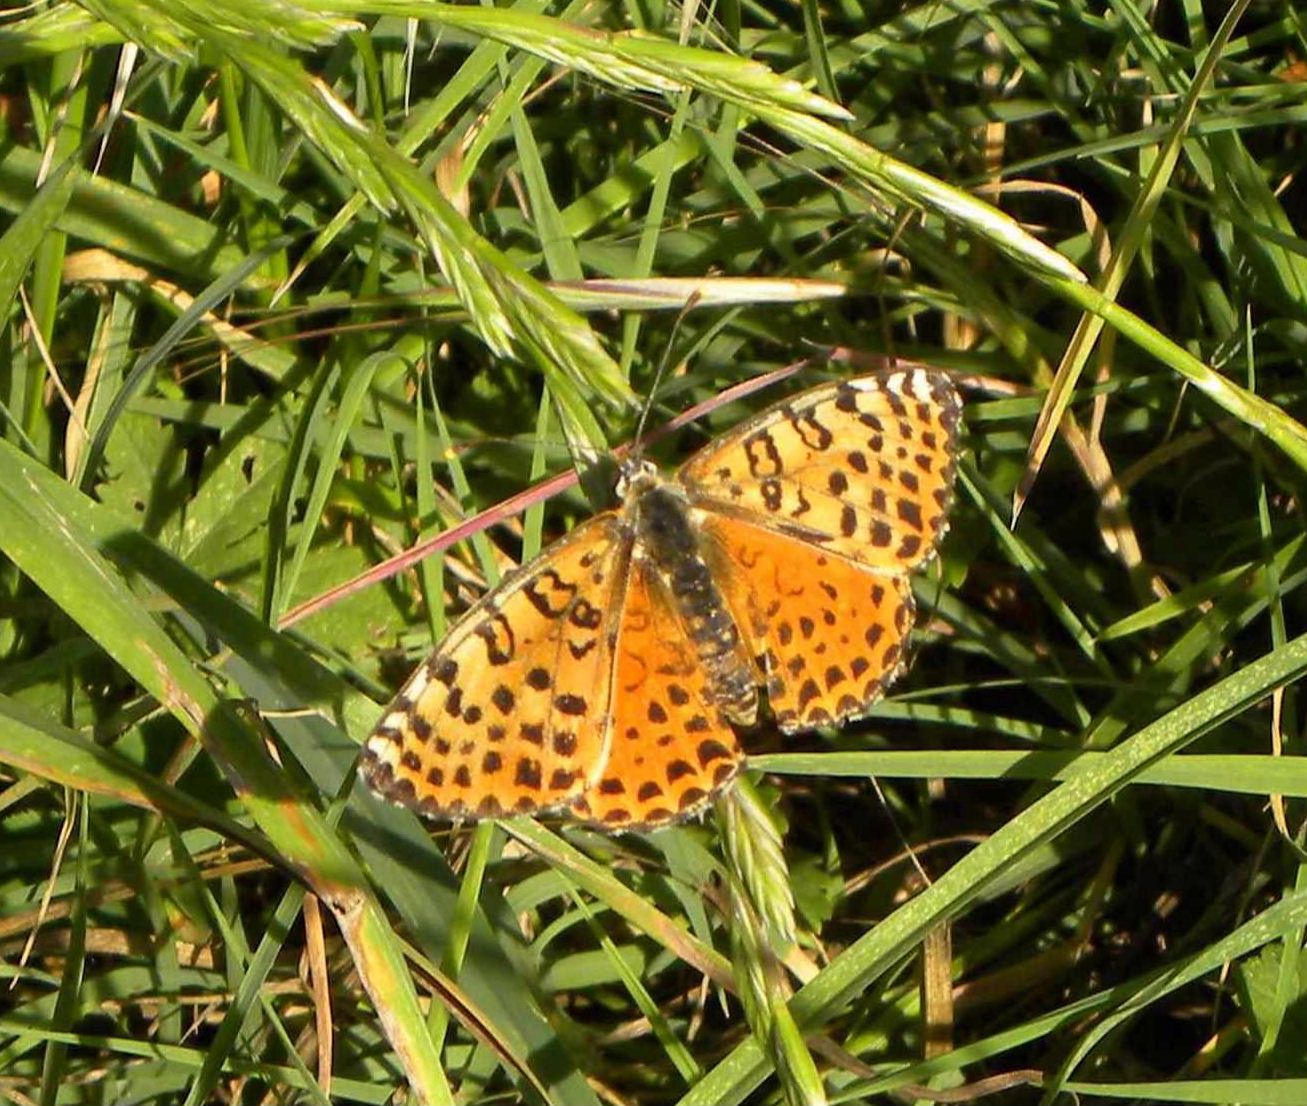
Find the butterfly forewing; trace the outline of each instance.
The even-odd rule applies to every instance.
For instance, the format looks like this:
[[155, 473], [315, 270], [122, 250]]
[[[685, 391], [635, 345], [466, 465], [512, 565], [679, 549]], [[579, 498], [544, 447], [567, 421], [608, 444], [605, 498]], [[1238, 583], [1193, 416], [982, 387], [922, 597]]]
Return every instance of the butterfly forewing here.
[[907, 572], [932, 556], [945, 527], [953, 483], [960, 400], [945, 375], [920, 367], [845, 381], [812, 390], [768, 410], [701, 450], [682, 467], [679, 477], [697, 502], [807, 540], [860, 562], [896, 572]]
[[612, 648], [625, 580], [629, 545], [616, 515], [609, 512], [582, 525], [535, 560], [508, 577], [464, 616], [391, 704], [365, 746], [360, 769], [368, 783], [382, 795], [436, 817], [482, 817], [531, 812], [568, 803], [597, 777], [606, 759], [606, 729], [612, 672]]

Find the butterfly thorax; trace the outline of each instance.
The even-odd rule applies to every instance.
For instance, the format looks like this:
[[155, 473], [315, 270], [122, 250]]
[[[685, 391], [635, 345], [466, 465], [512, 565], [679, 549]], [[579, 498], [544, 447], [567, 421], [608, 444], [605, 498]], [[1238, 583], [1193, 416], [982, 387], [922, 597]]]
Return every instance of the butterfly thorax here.
[[632, 480], [626, 491], [629, 515], [634, 521], [638, 553], [649, 560], [705, 670], [713, 704], [731, 721], [746, 725], [755, 722], [757, 709], [756, 677], [735, 622], [702, 551], [696, 526], [692, 521], [690, 504], [679, 487], [645, 470]]

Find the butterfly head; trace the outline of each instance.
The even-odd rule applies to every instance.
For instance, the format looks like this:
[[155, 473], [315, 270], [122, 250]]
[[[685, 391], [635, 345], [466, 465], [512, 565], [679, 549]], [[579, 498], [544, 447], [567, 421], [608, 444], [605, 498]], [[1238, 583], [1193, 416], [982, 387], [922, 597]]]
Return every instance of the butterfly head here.
[[655, 464], [641, 456], [628, 456], [619, 463], [619, 473], [615, 488], [617, 496], [623, 500], [636, 496], [661, 482], [661, 477]]

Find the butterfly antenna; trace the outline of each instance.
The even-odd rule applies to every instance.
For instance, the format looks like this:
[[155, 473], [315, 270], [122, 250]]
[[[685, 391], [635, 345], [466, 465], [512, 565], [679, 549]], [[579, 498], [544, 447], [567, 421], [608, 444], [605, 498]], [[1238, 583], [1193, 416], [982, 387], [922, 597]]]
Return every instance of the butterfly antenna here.
[[661, 383], [670, 365], [671, 355], [681, 326], [689, 312], [697, 306], [701, 298], [699, 292], [695, 291], [690, 296], [675, 319], [672, 332], [665, 347], [643, 407], [636, 428], [631, 453], [632, 459], [637, 459], [641, 456], [644, 431]]
[[925, 885], [930, 886], [933, 881], [921, 863], [916, 847], [909, 841], [902, 828], [877, 779], [872, 776], [871, 784], [881, 804], [888, 816], [899, 841]]

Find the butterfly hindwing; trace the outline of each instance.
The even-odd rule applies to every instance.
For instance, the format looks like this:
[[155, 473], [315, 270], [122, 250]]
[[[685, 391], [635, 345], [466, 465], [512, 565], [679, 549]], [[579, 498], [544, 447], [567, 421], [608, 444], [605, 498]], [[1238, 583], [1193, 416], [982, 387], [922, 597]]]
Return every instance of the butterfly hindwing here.
[[701, 524], [706, 552], [737, 624], [758, 664], [778, 726], [787, 732], [838, 723], [865, 713], [898, 674], [905, 663], [906, 639], [915, 615], [908, 577], [876, 571], [814, 545], [727, 515], [705, 513]]
[[614, 608], [620, 608], [629, 546], [616, 515], [609, 513], [592, 519], [507, 578], [465, 614], [424, 665], [417, 670], [387, 710], [365, 746], [360, 769], [368, 783], [383, 796], [436, 817], [483, 817], [532, 812], [565, 804], [584, 790], [602, 768], [611, 682]]
[[631, 575], [617, 640], [609, 754], [603, 774], [593, 788], [573, 801], [572, 811], [582, 819], [611, 828], [646, 828], [688, 817], [702, 809], [738, 772], [741, 756], [734, 731], [709, 704], [705, 670], [670, 605], [667, 596], [649, 563], [638, 555], [632, 560]]

